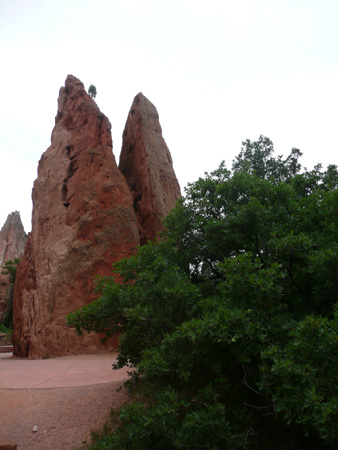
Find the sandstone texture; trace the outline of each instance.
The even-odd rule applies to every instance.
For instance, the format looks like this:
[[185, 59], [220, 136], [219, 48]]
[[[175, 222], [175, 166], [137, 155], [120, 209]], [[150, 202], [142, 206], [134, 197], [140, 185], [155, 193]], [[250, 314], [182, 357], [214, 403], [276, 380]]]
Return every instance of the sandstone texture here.
[[79, 337], [66, 324], [66, 314], [95, 300], [95, 275], [111, 275], [112, 263], [136, 253], [139, 244], [153, 238], [161, 228], [161, 219], [170, 211], [179, 195], [180, 191], [172, 166], [170, 154], [162, 137], [156, 109], [141, 93], [136, 97], [127, 121], [121, 159], [121, 170], [117, 167], [112, 150], [111, 127], [109, 121], [86, 92], [82, 83], [70, 74], [59, 93], [58, 110], [50, 146], [41, 157], [38, 168], [38, 176], [34, 184], [32, 195], [33, 201], [32, 230], [27, 239], [24, 255], [18, 267], [13, 297], [13, 333], [14, 355], [35, 359], [85, 353], [95, 353], [116, 347], [117, 338], [104, 345], [100, 342], [101, 335], [91, 334]]
[[180, 195], [180, 188], [173, 168], [173, 164], [170, 152], [162, 136], [162, 131], [156, 107], [140, 92], [135, 98], [130, 110], [123, 134], [123, 142], [119, 165], [120, 170], [125, 176], [133, 196], [135, 212], [139, 223], [141, 244], [154, 239], [162, 229], [161, 221], [172, 209]]
[[[0, 232], [0, 266], [4, 265], [7, 261], [12, 260], [12, 261], [23, 256], [26, 239], [26, 235], [18, 210], [8, 215], [7, 219]], [[12, 291], [11, 276], [8, 274], [3, 274], [0, 268], [0, 321], [2, 314], [6, 311], [9, 298], [11, 297]]]
[[32, 229], [26, 244], [24, 257], [18, 267], [14, 292], [13, 311], [14, 331], [13, 335], [14, 355], [32, 358], [40, 358], [79, 353], [92, 353], [96, 351], [106, 351], [107, 347], [100, 344], [99, 336], [92, 334], [78, 338], [72, 329], [67, 327], [65, 321], [66, 314], [90, 302], [95, 298], [94, 283], [95, 275], [110, 275], [112, 263], [136, 252], [139, 241], [139, 231], [133, 207], [133, 199], [124, 177], [118, 169], [112, 151], [111, 126], [109, 121], [86, 92], [82, 83], [76, 77], [69, 75], [64, 86], [60, 89], [57, 114], [50, 146], [41, 157], [38, 168], [38, 176], [34, 184], [32, 195], [33, 200]]
[[20, 257], [24, 253], [24, 249], [26, 240], [26, 234], [23, 226], [21, 221], [20, 214], [17, 210], [8, 215], [7, 219], [0, 232], [0, 265], [4, 264], [7, 260], [13, 260]]

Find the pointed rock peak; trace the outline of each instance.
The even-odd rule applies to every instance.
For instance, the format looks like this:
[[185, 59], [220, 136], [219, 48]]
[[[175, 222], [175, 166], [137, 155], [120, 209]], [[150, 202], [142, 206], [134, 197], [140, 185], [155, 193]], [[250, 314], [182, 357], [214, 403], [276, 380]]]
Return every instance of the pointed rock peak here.
[[[159, 122], [159, 115], [156, 108], [152, 102], [140, 92], [135, 97], [132, 105], [130, 109], [129, 115], [130, 121], [132, 118], [136, 122], [143, 121], [144, 125], [149, 129], [158, 133], [162, 133], [161, 126]], [[125, 127], [125, 132], [127, 131]]]
[[155, 237], [162, 229], [162, 220], [174, 206], [180, 195], [180, 188], [174, 171], [170, 152], [162, 136], [162, 131], [156, 107], [140, 92], [135, 97], [128, 116], [123, 135], [123, 140], [119, 168], [125, 176], [134, 199], [134, 207], [138, 219], [142, 244]]
[[134, 97], [133, 103], [138, 103], [143, 100], [144, 102], [145, 100], [150, 101], [142, 94], [144, 93], [140, 92]]
[[23, 253], [26, 240], [26, 235], [21, 219], [20, 214], [17, 210], [8, 215], [7, 219], [0, 232], [0, 265], [9, 260], [13, 260], [20, 257]]
[[[86, 124], [87, 116], [88, 112], [92, 112], [96, 111], [98, 115], [100, 115], [106, 119], [108, 124], [109, 121], [101, 112], [95, 101], [86, 91], [83, 84], [79, 79], [72, 75], [68, 75], [65, 82], [65, 86], [61, 87], [59, 93], [57, 115], [55, 121], [56, 126], [63, 118], [63, 122], [72, 122], [75, 116], [76, 116], [78, 122], [82, 120], [83, 124]], [[71, 121], [69, 118], [71, 115]]]
[[134, 101], [135, 102], [139, 102], [145, 99], [147, 100], [145, 96], [144, 96], [142, 92], [140, 92], [135, 96]]
[[92, 100], [85, 90], [84, 85], [79, 79], [72, 75], [68, 75], [65, 82], [65, 86], [60, 88], [60, 93], [59, 97], [62, 97], [62, 94], [68, 96], [66, 97], [74, 98], [75, 96], [79, 96]]
[[140, 109], [146, 107], [146, 105], [147, 103], [156, 109], [154, 105], [144, 96], [142, 92], [139, 92], [134, 98], [133, 103], [131, 109], [132, 111], [132, 107], [137, 105]]
[[84, 85], [83, 84], [79, 79], [74, 76], [70, 74], [69, 74], [66, 79], [65, 83], [65, 87], [69, 89], [73, 88], [80, 89], [84, 89]]
[[[68, 75], [65, 82], [65, 86], [61, 87], [59, 93], [57, 115], [55, 119], [55, 126], [52, 133], [52, 142], [62, 140], [67, 141], [70, 137], [65, 133], [70, 132], [77, 141], [77, 147], [87, 147], [86, 139], [93, 140], [97, 140], [99, 134], [102, 136], [101, 143], [104, 147], [112, 147], [111, 132], [111, 125], [107, 117], [102, 113], [94, 100], [86, 91], [82, 82], [72, 75]], [[79, 143], [80, 139], [83, 141], [81, 145]], [[71, 147], [68, 141], [68, 146]]]
[[13, 223], [16, 223], [21, 224], [22, 228], [23, 228], [21, 220], [20, 214], [18, 211], [14, 211], [8, 215], [5, 223], [2, 228], [0, 232], [0, 234], [5, 230], [10, 228]]

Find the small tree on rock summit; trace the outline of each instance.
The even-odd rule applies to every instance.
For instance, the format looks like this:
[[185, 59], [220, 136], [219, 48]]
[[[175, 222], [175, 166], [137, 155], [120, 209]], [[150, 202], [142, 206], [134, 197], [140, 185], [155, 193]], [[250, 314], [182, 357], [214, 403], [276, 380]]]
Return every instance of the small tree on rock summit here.
[[88, 93], [91, 98], [95, 98], [97, 94], [97, 92], [96, 87], [92, 84], [89, 86]]

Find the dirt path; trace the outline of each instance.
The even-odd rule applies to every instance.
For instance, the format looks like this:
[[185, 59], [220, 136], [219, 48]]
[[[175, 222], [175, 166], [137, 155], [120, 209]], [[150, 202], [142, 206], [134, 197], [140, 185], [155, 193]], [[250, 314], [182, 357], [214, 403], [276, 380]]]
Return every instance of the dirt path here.
[[[99, 429], [104, 423], [109, 414], [111, 408], [117, 408], [126, 400], [127, 395], [123, 389], [116, 391], [128, 376], [127, 369], [112, 371], [112, 364], [118, 355], [110, 354], [68, 356], [46, 360], [29, 360], [11, 357], [11, 354], [0, 354], [0, 434], [17, 444], [19, 450], [71, 450], [84, 444], [90, 443], [90, 431]], [[32, 431], [34, 426], [38, 427], [37, 432]]]
[[[126, 394], [123, 390], [115, 392], [122, 382], [109, 383], [86, 386], [45, 389], [0, 389], [0, 430], [7, 438], [18, 445], [18, 450], [70, 450], [82, 444], [90, 442], [90, 430], [99, 428], [105, 421], [112, 407], [118, 407], [126, 398]], [[38, 432], [33, 432], [33, 426], [38, 426]]]

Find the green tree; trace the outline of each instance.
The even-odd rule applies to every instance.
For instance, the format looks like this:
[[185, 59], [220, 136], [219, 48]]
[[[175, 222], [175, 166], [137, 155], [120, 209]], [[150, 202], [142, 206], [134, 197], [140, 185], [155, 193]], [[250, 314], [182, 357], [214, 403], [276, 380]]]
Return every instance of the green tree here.
[[96, 98], [97, 92], [96, 88], [92, 83], [89, 87], [88, 92], [89, 96], [92, 98]]
[[[337, 318], [335, 314], [338, 280], [337, 266], [338, 260], [338, 172], [335, 165], [323, 172], [320, 166], [301, 173], [300, 152], [295, 148], [286, 159], [273, 157], [273, 144], [262, 135], [257, 142], [245, 141], [230, 171], [223, 164], [215, 171], [189, 185], [185, 196], [165, 220], [166, 234], [162, 240], [142, 247], [137, 255], [114, 264], [114, 277], [102, 278], [98, 285], [99, 299], [69, 316], [68, 321], [80, 334], [84, 331], [105, 331], [107, 337], [120, 331], [120, 353], [115, 367], [135, 367], [134, 388], [141, 386], [143, 400], [128, 406], [120, 414], [121, 427], [94, 448], [224, 449], [318, 448], [338, 446], [338, 435], [335, 425], [338, 419]], [[123, 283], [115, 283], [116, 274]]]

